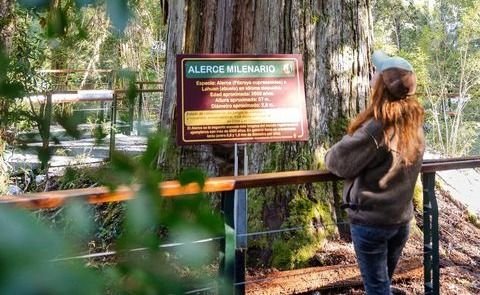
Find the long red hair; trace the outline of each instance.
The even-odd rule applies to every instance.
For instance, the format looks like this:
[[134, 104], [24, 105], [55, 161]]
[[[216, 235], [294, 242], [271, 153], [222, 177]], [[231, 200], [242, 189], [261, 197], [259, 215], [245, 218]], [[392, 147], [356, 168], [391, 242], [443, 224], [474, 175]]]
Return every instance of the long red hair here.
[[348, 132], [351, 135], [367, 121], [373, 118], [382, 122], [384, 129], [383, 131], [386, 145], [392, 150], [398, 153], [403, 161], [408, 165], [416, 161], [420, 155], [420, 150], [423, 145], [423, 136], [418, 132], [423, 124], [424, 114], [424, 110], [418, 101], [415, 95], [409, 95], [399, 99], [392, 96], [386, 88], [382, 75], [380, 74], [373, 88], [368, 107], [349, 123]]

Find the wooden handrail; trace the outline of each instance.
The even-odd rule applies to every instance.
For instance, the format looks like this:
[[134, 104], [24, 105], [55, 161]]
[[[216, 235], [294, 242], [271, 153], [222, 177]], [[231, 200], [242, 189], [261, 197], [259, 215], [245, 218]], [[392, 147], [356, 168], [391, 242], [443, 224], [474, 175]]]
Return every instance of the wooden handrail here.
[[447, 170], [454, 170], [458, 169], [475, 168], [480, 167], [480, 157], [473, 157], [471, 158], [465, 158], [453, 159], [449, 161], [447, 159], [435, 161], [429, 161], [423, 163], [421, 171], [425, 173], [430, 172], [442, 171]]
[[[231, 191], [236, 189], [283, 185], [299, 184], [340, 180], [341, 178], [325, 170], [306, 170], [302, 171], [292, 171], [258, 174], [241, 176], [213, 177], [206, 180], [203, 190], [197, 183], [192, 183], [182, 187], [178, 181], [165, 181], [159, 184], [160, 194], [165, 197], [171, 197], [195, 194], [201, 192], [209, 193]], [[18, 206], [31, 209], [46, 208], [53, 208], [61, 206], [70, 200], [82, 200], [88, 203], [93, 204], [124, 201], [131, 199], [134, 195], [137, 187], [119, 187], [116, 191], [111, 191], [105, 187], [92, 188], [34, 193], [16, 196], [0, 196], [0, 205], [7, 204]], [[422, 172], [428, 173], [429, 172], [480, 167], [480, 157], [473, 157], [469, 158], [442, 159], [436, 160], [426, 160], [422, 166]]]

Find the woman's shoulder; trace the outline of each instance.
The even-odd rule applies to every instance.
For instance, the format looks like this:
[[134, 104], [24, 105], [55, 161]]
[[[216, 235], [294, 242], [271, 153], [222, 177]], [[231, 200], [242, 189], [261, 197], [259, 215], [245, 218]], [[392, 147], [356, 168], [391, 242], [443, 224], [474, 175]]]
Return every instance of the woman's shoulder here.
[[364, 132], [374, 140], [378, 147], [383, 138], [383, 132], [384, 130], [382, 122], [373, 118], [366, 120], [359, 129], [363, 132]]

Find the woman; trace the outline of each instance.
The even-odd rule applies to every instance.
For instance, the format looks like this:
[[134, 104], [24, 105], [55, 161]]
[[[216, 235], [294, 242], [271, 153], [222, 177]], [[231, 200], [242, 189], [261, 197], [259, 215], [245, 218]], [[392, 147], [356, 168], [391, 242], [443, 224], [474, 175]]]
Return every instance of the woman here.
[[327, 168], [333, 173], [346, 179], [343, 194], [344, 205], [351, 224], [351, 234], [365, 289], [368, 294], [391, 294], [390, 286], [395, 267], [408, 238], [409, 230], [409, 223], [413, 217], [413, 207], [412, 200], [414, 188], [421, 166], [424, 149], [423, 122], [424, 110], [415, 97], [416, 76], [410, 63], [401, 57], [391, 57], [382, 52], [375, 52], [372, 57], [376, 71], [371, 81], [372, 91], [370, 105], [351, 122], [346, 135], [328, 151], [325, 160]]

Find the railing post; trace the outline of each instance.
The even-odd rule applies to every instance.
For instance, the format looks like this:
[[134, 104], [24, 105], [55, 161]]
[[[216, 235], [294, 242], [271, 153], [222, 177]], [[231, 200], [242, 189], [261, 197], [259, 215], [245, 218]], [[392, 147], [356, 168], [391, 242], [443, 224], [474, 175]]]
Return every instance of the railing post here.
[[233, 191], [230, 191], [222, 193], [222, 208], [224, 219], [224, 223], [225, 237], [222, 243], [222, 251], [220, 268], [219, 270], [222, 280], [220, 284], [220, 294], [230, 294], [241, 295], [245, 294], [245, 249], [239, 248], [238, 239], [237, 241], [238, 228], [244, 227], [239, 224], [238, 213], [238, 192]]
[[110, 135], [109, 154], [109, 160], [113, 159], [112, 158], [112, 154], [115, 149], [115, 143], [116, 125], [117, 105], [117, 94], [114, 90], [113, 97], [113, 99], [111, 107], [111, 118]]
[[439, 239], [438, 216], [438, 206], [435, 194], [435, 172], [422, 173], [423, 193], [423, 220], [424, 242], [424, 282], [425, 294], [430, 294], [439, 295]]
[[222, 251], [221, 256], [220, 268], [219, 270], [221, 278], [220, 287], [220, 294], [234, 294], [234, 287], [233, 287], [235, 271], [235, 250], [236, 240], [234, 224], [234, 191], [222, 192], [222, 207], [224, 222], [224, 239], [221, 246]]
[[245, 294], [245, 274], [246, 262], [247, 240], [247, 189], [240, 189], [235, 191], [235, 222], [236, 238], [235, 261], [235, 294]]
[[141, 136], [143, 132], [142, 133], [143, 126], [142, 128], [143, 112], [143, 84], [144, 86], [143, 82], [140, 82], [139, 85], [139, 92], [138, 111], [138, 116], [137, 135]]

